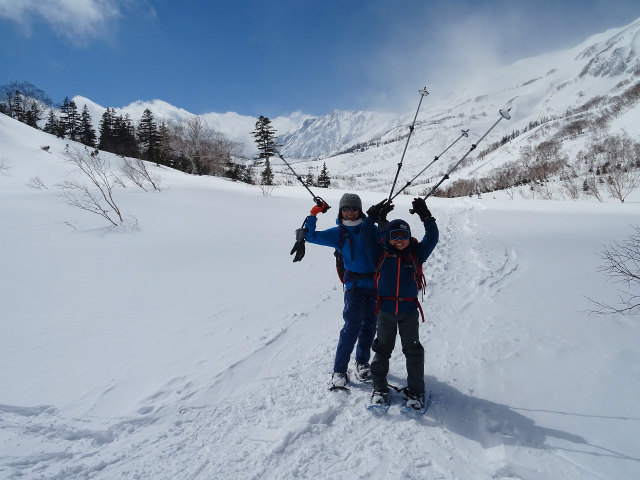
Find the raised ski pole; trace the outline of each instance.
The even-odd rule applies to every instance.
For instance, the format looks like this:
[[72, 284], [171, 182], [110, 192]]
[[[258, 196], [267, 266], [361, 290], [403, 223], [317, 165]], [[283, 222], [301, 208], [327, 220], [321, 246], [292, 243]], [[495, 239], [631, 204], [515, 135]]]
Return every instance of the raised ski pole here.
[[276, 153], [283, 162], [287, 165], [294, 175], [311, 195], [313, 199], [317, 206], [326, 205], [328, 211], [329, 207], [330, 208], [322, 198], [314, 194], [304, 180], [296, 172], [286, 159], [282, 155], [279, 151], [276, 150]]
[[[450, 178], [449, 176], [464, 160], [477, 146], [495, 127], [502, 119], [511, 119], [509, 114], [510, 108], [506, 110], [502, 109], [499, 110], [500, 117], [482, 136], [477, 142], [473, 144], [467, 153], [455, 164], [449, 170], [442, 178], [429, 192], [424, 198], [425, 200], [432, 195], [439, 186], [445, 181]], [[415, 213], [411, 208], [410, 213]]]
[[409, 132], [400, 161], [398, 164], [398, 168], [393, 182], [387, 203], [390, 203], [392, 198], [393, 192], [401, 169], [403, 164], [403, 160], [406, 153], [409, 142], [414, 129], [419, 110], [424, 97], [429, 94], [425, 87], [419, 91], [420, 95], [420, 100], [412, 123], [409, 127]]
[[412, 184], [412, 182], [416, 180], [423, 173], [434, 163], [452, 147], [463, 137], [468, 137], [469, 130], [462, 130], [461, 135], [453, 142], [442, 152], [438, 155], [434, 157], [433, 161], [429, 163], [426, 167], [410, 180], [387, 201], [392, 201], [401, 193]]

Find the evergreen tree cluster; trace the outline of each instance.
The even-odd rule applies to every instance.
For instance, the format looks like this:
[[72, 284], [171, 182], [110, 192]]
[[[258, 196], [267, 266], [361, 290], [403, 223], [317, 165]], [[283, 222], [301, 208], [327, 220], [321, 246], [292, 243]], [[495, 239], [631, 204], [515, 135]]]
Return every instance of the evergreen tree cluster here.
[[308, 186], [315, 186], [323, 188], [329, 188], [331, 184], [331, 180], [329, 174], [326, 164], [326, 162], [324, 162], [321, 170], [316, 179], [314, 177], [310, 166], [304, 181]]
[[13, 91], [5, 92], [2, 96], [0, 102], [0, 112], [32, 127], [38, 128], [38, 121], [42, 120], [43, 110], [42, 104], [38, 100], [22, 95], [18, 89]]

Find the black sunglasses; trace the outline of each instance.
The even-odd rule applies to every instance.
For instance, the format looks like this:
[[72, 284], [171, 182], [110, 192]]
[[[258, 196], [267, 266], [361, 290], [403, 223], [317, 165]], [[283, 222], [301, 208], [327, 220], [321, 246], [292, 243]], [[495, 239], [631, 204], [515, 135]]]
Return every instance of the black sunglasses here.
[[356, 211], [356, 212], [360, 210], [358, 207], [344, 206], [342, 208], [341, 206], [341, 211], [345, 212], [352, 211]]

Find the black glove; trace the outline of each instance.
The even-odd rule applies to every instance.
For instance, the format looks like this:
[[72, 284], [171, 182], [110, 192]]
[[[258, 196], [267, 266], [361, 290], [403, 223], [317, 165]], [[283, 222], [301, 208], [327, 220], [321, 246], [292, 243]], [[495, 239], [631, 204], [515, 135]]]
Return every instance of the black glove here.
[[411, 213], [415, 213], [419, 215], [420, 219], [424, 222], [428, 218], [433, 217], [427, 206], [424, 199], [420, 197], [421, 198], [415, 198], [412, 202], [412, 209]]
[[375, 223], [386, 222], [386, 216], [390, 211], [394, 209], [394, 205], [391, 203], [387, 203], [387, 198], [369, 208], [366, 213]]
[[308, 230], [305, 228], [301, 228], [296, 230], [296, 241], [289, 255], [295, 254], [293, 262], [297, 262], [301, 261], [305, 254], [305, 237]]

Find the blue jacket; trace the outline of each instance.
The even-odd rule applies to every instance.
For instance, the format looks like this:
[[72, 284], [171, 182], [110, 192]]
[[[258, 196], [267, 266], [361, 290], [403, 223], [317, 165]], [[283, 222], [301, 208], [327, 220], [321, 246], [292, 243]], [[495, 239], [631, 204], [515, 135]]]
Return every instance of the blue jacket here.
[[[338, 226], [322, 231], [316, 231], [317, 218], [313, 216], [308, 216], [304, 227], [308, 229], [305, 238], [307, 242], [331, 247], [340, 251], [342, 255], [345, 271], [362, 274], [367, 273], [372, 275], [358, 279], [356, 287], [373, 289], [373, 275], [375, 271], [377, 260], [377, 246], [376, 241], [378, 229], [369, 217], [364, 217], [362, 222], [356, 226], [345, 226], [337, 219]], [[345, 286], [347, 290], [353, 288], [355, 282], [348, 279], [348, 273], [345, 279]]]
[[[405, 298], [410, 299], [418, 297], [418, 287], [414, 262], [411, 257], [411, 250], [415, 253], [418, 265], [422, 265], [431, 254], [439, 240], [439, 233], [435, 219], [431, 217], [424, 220], [425, 234], [420, 243], [412, 237], [410, 246], [401, 251], [390, 245], [385, 237], [378, 243], [378, 252], [379, 258], [382, 262], [377, 277], [377, 289], [379, 297]], [[417, 308], [417, 303], [410, 301], [404, 301], [380, 299], [380, 309], [386, 313], [397, 314], [409, 313]]]

